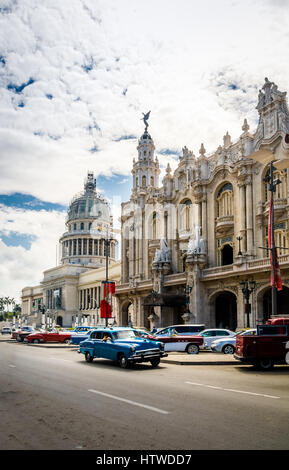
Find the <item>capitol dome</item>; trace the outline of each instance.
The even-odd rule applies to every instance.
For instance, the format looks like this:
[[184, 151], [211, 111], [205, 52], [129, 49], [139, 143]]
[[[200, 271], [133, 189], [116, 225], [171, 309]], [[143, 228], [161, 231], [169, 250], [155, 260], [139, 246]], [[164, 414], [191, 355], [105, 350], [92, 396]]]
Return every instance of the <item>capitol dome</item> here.
[[[76, 195], [72, 200], [69, 205], [66, 221], [67, 230], [62, 236], [60, 240], [62, 247], [62, 260], [63, 265], [67, 263], [85, 265], [91, 265], [100, 267], [105, 265], [105, 248], [104, 240], [108, 233], [110, 237], [113, 224], [113, 220], [108, 202], [96, 191], [95, 179], [93, 173], [89, 172], [84, 184], [84, 191]], [[116, 240], [111, 240], [109, 251], [109, 257], [112, 262], [115, 258], [115, 250]]]

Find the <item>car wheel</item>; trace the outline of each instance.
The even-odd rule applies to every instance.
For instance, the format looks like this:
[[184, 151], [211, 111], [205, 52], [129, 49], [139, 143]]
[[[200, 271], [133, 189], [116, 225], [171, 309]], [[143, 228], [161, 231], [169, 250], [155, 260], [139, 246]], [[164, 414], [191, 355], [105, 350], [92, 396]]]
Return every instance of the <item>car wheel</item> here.
[[260, 359], [257, 364], [258, 368], [262, 370], [271, 370], [274, 366], [274, 362], [270, 359]]
[[153, 368], [155, 368], [159, 365], [160, 361], [160, 358], [155, 358], [150, 361]]
[[234, 354], [235, 350], [234, 346], [230, 345], [225, 345], [222, 350], [223, 353], [226, 354]]
[[128, 368], [129, 364], [128, 360], [127, 359], [124, 354], [121, 354], [118, 359], [119, 366], [122, 368]]
[[16, 339], [18, 342], [22, 342], [22, 340], [20, 336], [21, 335], [17, 335]]
[[37, 344], [41, 342], [40, 341], [39, 339], [35, 339], [34, 338], [33, 343]]
[[186, 352], [189, 354], [198, 354], [199, 352], [199, 346], [195, 344], [189, 344], [186, 349]]
[[70, 339], [66, 339], [64, 342], [66, 343], [64, 344], [70, 344], [70, 342], [71, 344]]
[[90, 363], [93, 361], [93, 357], [88, 351], [86, 352], [85, 353], [85, 360]]

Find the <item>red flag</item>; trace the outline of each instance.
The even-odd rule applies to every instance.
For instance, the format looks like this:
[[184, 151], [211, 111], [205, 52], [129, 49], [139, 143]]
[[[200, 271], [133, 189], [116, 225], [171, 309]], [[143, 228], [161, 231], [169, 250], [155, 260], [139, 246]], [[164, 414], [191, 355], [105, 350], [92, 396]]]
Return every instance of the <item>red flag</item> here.
[[111, 318], [112, 310], [111, 306], [107, 301], [103, 299], [100, 303], [100, 317], [103, 318]]
[[277, 250], [275, 246], [275, 239], [273, 240], [274, 248], [272, 247], [272, 243], [273, 217], [273, 213], [272, 209], [273, 201], [271, 197], [269, 210], [268, 231], [268, 244], [270, 249], [271, 269], [271, 286], [275, 285], [278, 291], [283, 290], [280, 270], [279, 262], [278, 264], [278, 259]]
[[115, 294], [115, 282], [105, 282], [104, 285], [104, 298], [105, 298], [111, 294]]

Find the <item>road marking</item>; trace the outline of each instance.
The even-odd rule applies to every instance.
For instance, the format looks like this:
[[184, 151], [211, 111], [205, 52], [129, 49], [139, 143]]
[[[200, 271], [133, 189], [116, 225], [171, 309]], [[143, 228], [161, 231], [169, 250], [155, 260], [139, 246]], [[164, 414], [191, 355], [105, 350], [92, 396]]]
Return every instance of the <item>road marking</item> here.
[[157, 408], [147, 405], [136, 402], [126, 399], [122, 398], [109, 394], [98, 391], [91, 389], [90, 389], [87, 391], [106, 397], [114, 399], [120, 401], [136, 406], [140, 407], [153, 411], [157, 412], [161, 414], [170, 414], [170, 412]]
[[185, 383], [192, 385], [200, 386], [219, 390], [233, 392], [238, 393], [251, 395], [256, 396], [266, 397], [267, 398], [277, 399], [281, 398], [279, 396], [275, 396], [264, 394], [257, 393], [239, 390], [233, 389], [225, 388], [198, 383], [190, 382], [186, 381]]
[[16, 367], [15, 365], [9, 365], [9, 367], [13, 368], [17, 368]]

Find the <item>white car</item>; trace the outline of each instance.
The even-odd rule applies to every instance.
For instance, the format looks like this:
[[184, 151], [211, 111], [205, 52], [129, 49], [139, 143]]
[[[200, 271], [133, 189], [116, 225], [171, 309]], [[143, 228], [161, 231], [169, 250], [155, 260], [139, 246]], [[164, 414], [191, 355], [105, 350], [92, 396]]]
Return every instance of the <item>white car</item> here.
[[217, 339], [221, 339], [226, 338], [233, 337], [237, 334], [236, 333], [230, 330], [226, 329], [220, 329], [217, 328], [213, 329], [206, 329], [200, 332], [199, 335], [203, 336], [204, 340], [204, 345], [203, 343], [202, 349], [211, 349], [211, 344]]
[[11, 334], [12, 332], [11, 328], [9, 327], [3, 327], [1, 331], [2, 335], [7, 334]]
[[240, 334], [241, 335], [252, 335], [256, 334], [257, 329], [249, 329], [247, 330], [242, 332], [236, 333], [233, 337], [229, 337], [217, 339], [211, 343], [211, 347], [212, 351], [217, 352], [221, 352], [225, 354], [234, 354], [235, 350], [236, 336]]

